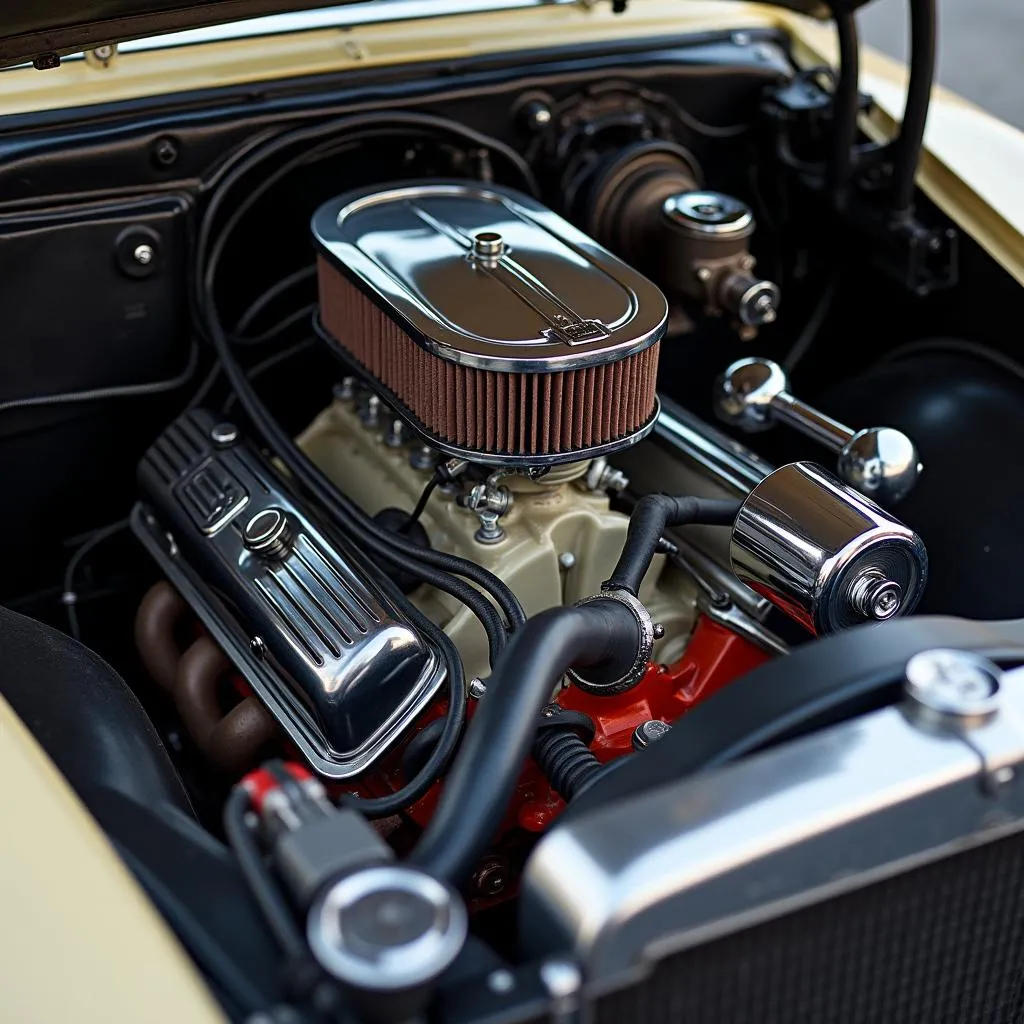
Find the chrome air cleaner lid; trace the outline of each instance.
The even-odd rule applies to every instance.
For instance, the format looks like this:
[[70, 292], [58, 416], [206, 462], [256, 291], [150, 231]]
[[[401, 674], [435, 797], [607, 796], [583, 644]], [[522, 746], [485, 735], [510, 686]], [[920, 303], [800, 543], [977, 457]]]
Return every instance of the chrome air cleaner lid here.
[[505, 465], [539, 465], [582, 460], [628, 447], [652, 430], [658, 409], [656, 386], [659, 344], [667, 323], [667, 302], [657, 287], [560, 217], [524, 195], [497, 185], [469, 182], [430, 182], [349, 193], [320, 207], [311, 225], [319, 253], [320, 328], [328, 343], [374, 389], [436, 447], [469, 460]]
[[560, 217], [527, 196], [507, 189], [467, 181], [396, 185], [381, 191], [348, 193], [321, 206], [312, 220], [313, 234], [321, 254], [375, 302], [417, 342], [446, 361], [485, 370], [530, 373], [567, 370], [615, 361], [644, 350], [663, 337], [668, 305], [657, 287]]

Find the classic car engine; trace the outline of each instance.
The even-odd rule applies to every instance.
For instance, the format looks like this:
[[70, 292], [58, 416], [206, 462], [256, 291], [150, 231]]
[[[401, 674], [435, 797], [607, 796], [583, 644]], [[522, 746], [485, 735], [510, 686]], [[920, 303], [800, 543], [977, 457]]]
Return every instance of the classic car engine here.
[[[1014, 581], [1023, 565], [1006, 510], [1019, 495], [1011, 473], [983, 472], [964, 516], [964, 456], [997, 466], [1024, 419], [1019, 370], [997, 328], [971, 316], [1015, 283], [912, 184], [924, 126], [913, 104], [889, 148], [857, 129], [874, 107], [857, 89], [854, 15], [836, 8], [841, 68], [801, 67], [783, 35], [773, 30], [524, 56], [516, 66], [453, 61], [442, 74], [404, 68], [401, 82], [367, 66], [360, 83], [266, 85], [230, 106], [183, 98], [138, 124], [114, 105], [72, 137], [66, 124], [0, 138], [0, 244], [39, 356], [12, 366], [12, 382], [70, 378], [0, 403], [13, 425], [3, 456], [33, 494], [0, 512], [26, 549], [12, 551], [0, 632], [15, 668], [3, 695], [35, 732], [202, 971], [229, 1018], [247, 1021], [779, 1021], [1014, 1020], [936, 1008], [929, 980], [954, 976], [987, 927], [972, 910], [976, 860], [947, 885], [953, 928], [924, 896], [956, 857], [1016, 863], [1024, 815], [1014, 784], [1024, 753], [1012, 717], [1024, 700], [1024, 642]], [[73, 292], [76, 319], [18, 270], [43, 252]], [[141, 386], [81, 379], [99, 365], [178, 366], [176, 374]], [[86, 194], [31, 197], [75, 159]], [[899, 917], [936, 936], [936, 966], [919, 966]], [[71, 538], [73, 554], [41, 552], [52, 533]], [[911, 96], [932, 78], [921, 59], [912, 64]], [[820, 966], [855, 960], [848, 985]], [[991, 981], [995, 993], [1017, 991], [1013, 968]], [[924, 1009], [897, 1014], [909, 987]]]
[[[428, 825], [437, 809], [436, 754], [448, 750], [464, 700], [485, 698], [510, 633], [546, 610], [614, 605], [634, 633], [612, 670], [589, 673], [569, 660], [548, 683], [543, 706], [517, 708], [516, 715], [537, 722], [530, 769], [516, 778], [495, 846], [474, 855], [472, 889], [482, 901], [511, 891], [530, 841], [620, 757], [645, 747], [699, 701], [788, 646], [758, 621], [772, 603], [814, 634], [912, 612], [927, 580], [927, 557], [920, 537], [868, 498], [810, 462], [770, 471], [743, 501], [728, 497], [642, 496], [628, 513], [611, 505], [630, 482], [609, 460], [652, 434], [661, 413], [655, 378], [670, 305], [658, 287], [562, 218], [521, 192], [482, 182], [437, 179], [351, 191], [318, 207], [310, 225], [317, 256], [316, 332], [343, 372], [332, 402], [294, 442], [272, 450], [297, 479], [342, 508], [350, 536], [320, 526], [290, 481], [233, 423], [197, 409], [184, 414], [149, 450], [139, 471], [143, 497], [132, 526], [181, 596], [159, 583], [141, 606], [135, 635], [150, 673], [165, 683], [194, 742], [222, 771], [249, 772], [276, 747], [326, 780], [405, 814], [414, 830]], [[692, 296], [714, 314], [727, 304], [743, 337], [773, 318], [779, 289], [752, 277], [747, 245], [753, 216], [740, 201], [700, 188], [680, 170], [678, 153], [644, 145], [630, 148], [599, 175], [598, 218], [638, 233], [634, 251], [661, 237], [656, 263], [702, 285]], [[840, 473], [890, 504], [911, 488], [920, 465], [912, 443], [897, 430], [859, 432], [840, 458]], [[781, 402], [795, 422], [813, 415], [785, 392], [756, 376], [763, 364], [747, 359], [720, 383], [722, 415], [762, 419]], [[685, 526], [730, 527], [729, 567], [688, 561], [666, 530]], [[174, 646], [187, 603], [210, 633], [179, 653]], [[231, 665], [241, 676], [235, 705], [218, 705], [218, 686]], [[239, 393], [259, 431], [268, 416], [252, 389]], [[423, 621], [443, 629], [462, 665], [455, 667]], [[370, 541], [370, 560], [351, 545], [356, 537]], [[451, 576], [472, 580], [498, 606]]]

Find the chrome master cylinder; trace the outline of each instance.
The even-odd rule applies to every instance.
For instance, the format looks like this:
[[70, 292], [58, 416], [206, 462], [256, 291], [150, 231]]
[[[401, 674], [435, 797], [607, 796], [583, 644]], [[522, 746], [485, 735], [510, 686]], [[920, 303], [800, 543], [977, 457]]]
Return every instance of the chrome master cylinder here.
[[927, 551], [918, 535], [869, 499], [850, 488], [816, 464], [804, 462], [785, 466], [767, 475], [748, 495], [735, 521], [729, 550], [734, 574], [814, 634], [830, 633], [865, 622], [880, 621], [910, 613], [920, 600], [928, 575]]

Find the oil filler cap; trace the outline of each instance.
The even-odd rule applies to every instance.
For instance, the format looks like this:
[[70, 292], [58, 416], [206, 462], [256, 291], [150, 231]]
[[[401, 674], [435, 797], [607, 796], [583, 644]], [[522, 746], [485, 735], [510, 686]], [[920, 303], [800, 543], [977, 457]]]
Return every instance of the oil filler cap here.
[[268, 559], [282, 559], [291, 548], [292, 534], [286, 513], [278, 507], [269, 507], [258, 512], [250, 518], [243, 530], [243, 542], [247, 549]]
[[455, 890], [429, 875], [404, 865], [380, 865], [353, 872], [327, 887], [312, 905], [307, 921], [307, 938], [314, 956], [325, 970], [355, 992], [411, 994], [426, 987], [450, 965], [462, 949], [469, 925], [464, 904]]

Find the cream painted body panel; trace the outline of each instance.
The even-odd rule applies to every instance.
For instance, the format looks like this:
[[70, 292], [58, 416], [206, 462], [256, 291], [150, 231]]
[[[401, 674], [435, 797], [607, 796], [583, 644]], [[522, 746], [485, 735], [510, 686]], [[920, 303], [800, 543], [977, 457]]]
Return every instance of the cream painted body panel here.
[[0, 944], [0, 1019], [11, 1024], [54, 1024], [67, 1021], [77, 1024], [184, 1024], [213, 1024], [224, 1019], [187, 956], [68, 785], [8, 705], [0, 697], [0, 806], [4, 817], [0, 847], [0, 913], [4, 922]]

